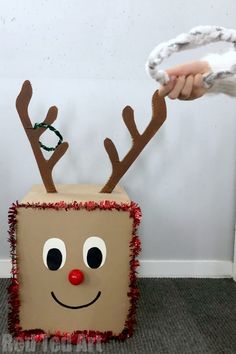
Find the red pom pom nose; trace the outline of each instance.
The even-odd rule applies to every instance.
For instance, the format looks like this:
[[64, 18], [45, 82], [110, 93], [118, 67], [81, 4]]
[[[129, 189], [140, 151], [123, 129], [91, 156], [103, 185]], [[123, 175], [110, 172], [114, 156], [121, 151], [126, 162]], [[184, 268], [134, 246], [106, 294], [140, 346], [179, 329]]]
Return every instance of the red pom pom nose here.
[[75, 269], [71, 270], [68, 276], [68, 278], [71, 284], [74, 285], [78, 285], [82, 283], [84, 279], [84, 275], [82, 271], [78, 269]]

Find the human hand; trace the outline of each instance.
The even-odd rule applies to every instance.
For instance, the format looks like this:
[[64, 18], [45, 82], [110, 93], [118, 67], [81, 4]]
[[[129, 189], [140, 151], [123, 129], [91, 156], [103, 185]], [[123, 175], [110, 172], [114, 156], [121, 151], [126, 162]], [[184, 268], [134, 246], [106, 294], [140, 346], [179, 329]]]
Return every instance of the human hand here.
[[171, 99], [189, 100], [193, 100], [202, 97], [206, 93], [207, 89], [203, 87], [203, 74], [211, 72], [211, 69], [207, 61], [192, 61], [166, 70], [170, 78], [170, 80], [167, 84], [160, 87], [159, 91], [159, 95], [163, 97], [167, 96]]

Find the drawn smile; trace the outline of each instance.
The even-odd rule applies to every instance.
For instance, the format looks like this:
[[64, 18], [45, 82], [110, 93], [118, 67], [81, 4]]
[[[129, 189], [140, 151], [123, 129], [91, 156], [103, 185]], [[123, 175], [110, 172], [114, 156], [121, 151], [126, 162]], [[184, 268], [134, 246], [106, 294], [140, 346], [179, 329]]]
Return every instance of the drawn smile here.
[[70, 306], [65, 304], [58, 300], [54, 293], [55, 292], [51, 292], [51, 295], [56, 302], [60, 305], [66, 308], [73, 309], [78, 309], [90, 306], [91, 305], [97, 301], [101, 294], [101, 291], [98, 291], [97, 296], [90, 302], [86, 304], [78, 306]]

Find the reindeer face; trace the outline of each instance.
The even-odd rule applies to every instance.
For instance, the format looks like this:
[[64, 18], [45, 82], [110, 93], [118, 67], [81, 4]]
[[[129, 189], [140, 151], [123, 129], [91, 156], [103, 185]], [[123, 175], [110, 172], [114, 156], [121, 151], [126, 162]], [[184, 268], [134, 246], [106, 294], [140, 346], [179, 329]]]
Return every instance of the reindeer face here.
[[[48, 208], [44, 209], [39, 207], [20, 208], [18, 212], [17, 243], [17, 252], [20, 272], [19, 276], [21, 305], [20, 310], [20, 325], [24, 330], [41, 329], [47, 333], [66, 332], [89, 329], [103, 332], [108, 331], [118, 334], [124, 329], [130, 304], [130, 300], [128, 296], [130, 277], [130, 244], [132, 237], [133, 221], [128, 210], [87, 210], [83, 208], [78, 210], [61, 208], [57, 210]], [[120, 196], [127, 202], [127, 198], [124, 194]], [[96, 199], [94, 195], [90, 195], [89, 200]], [[59, 193], [53, 197], [60, 198], [61, 194]]]

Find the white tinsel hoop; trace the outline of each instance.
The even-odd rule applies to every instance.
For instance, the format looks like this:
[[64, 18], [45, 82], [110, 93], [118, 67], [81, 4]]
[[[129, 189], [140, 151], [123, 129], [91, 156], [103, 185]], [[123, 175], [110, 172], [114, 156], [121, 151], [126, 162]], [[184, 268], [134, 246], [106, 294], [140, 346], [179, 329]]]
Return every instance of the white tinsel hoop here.
[[[163, 70], [159, 70], [158, 66], [162, 63], [163, 60], [169, 57], [174, 53], [181, 51], [195, 48], [204, 45], [215, 42], [223, 41], [233, 43], [235, 51], [236, 49], [236, 30], [217, 26], [198, 26], [191, 29], [189, 33], [183, 33], [177, 36], [176, 38], [160, 44], [150, 53], [148, 60], [146, 64], [146, 69], [148, 73], [152, 78], [158, 82], [163, 85], [168, 83], [169, 77], [167, 73]], [[225, 71], [213, 72], [209, 74], [205, 74], [203, 80], [205, 86], [210, 87], [214, 84], [216, 80], [222, 79], [236, 74], [236, 67], [229, 71]]]

